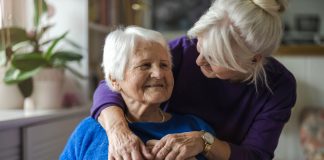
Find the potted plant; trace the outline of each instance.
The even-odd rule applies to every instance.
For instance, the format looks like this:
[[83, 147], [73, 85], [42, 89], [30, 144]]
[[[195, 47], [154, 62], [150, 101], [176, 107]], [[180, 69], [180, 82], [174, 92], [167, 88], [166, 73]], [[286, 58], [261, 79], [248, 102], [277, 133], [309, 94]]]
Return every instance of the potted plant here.
[[4, 76], [4, 82], [9, 85], [12, 84], [18, 84], [20, 89], [25, 97], [31, 96], [36, 106], [40, 108], [56, 108], [61, 106], [63, 78], [64, 78], [64, 70], [67, 69], [79, 77], [83, 76], [72, 68], [68, 66], [68, 63], [73, 61], [78, 62], [82, 59], [81, 55], [72, 51], [62, 50], [56, 49], [58, 44], [63, 40], [64, 40], [74, 47], [80, 48], [79, 46], [66, 38], [68, 32], [67, 32], [52, 39], [44, 39], [44, 34], [54, 26], [52, 25], [41, 25], [40, 22], [41, 17], [46, 14], [48, 10], [48, 6], [44, 0], [35, 0], [34, 3], [35, 10], [34, 23], [35, 28], [28, 32], [25, 29], [17, 27], [9, 27], [0, 29], [0, 36], [4, 39], [5, 43], [0, 46], [0, 56], [5, 58], [2, 63], [7, 66], [5, 75]]
[[1, 96], [0, 105], [0, 109], [21, 109], [23, 106], [24, 102], [24, 98], [18, 87], [19, 86], [15, 84], [11, 85], [8, 85], [3, 81], [7, 67], [6, 52], [2, 50], [0, 50], [0, 98]]

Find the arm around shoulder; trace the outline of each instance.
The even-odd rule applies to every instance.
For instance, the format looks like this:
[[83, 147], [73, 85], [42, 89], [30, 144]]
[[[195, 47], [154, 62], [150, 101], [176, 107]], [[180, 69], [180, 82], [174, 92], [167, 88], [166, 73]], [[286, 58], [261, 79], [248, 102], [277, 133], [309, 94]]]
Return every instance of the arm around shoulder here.
[[91, 108], [91, 116], [96, 119], [97, 119], [101, 112], [101, 111], [110, 106], [117, 106], [123, 109], [125, 108], [125, 104], [123, 99], [119, 93], [113, 92], [107, 85], [105, 80], [101, 81], [95, 92], [93, 96], [93, 104]]

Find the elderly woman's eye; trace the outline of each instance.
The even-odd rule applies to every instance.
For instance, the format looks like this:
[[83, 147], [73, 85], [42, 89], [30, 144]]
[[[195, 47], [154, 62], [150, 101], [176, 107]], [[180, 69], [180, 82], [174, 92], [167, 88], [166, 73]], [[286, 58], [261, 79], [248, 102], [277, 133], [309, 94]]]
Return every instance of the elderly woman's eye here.
[[150, 63], [146, 63], [139, 66], [139, 68], [143, 70], [145, 69], [149, 69], [151, 66], [151, 64]]
[[161, 63], [160, 66], [160, 67], [164, 69], [168, 69], [169, 68], [169, 64], [165, 63]]

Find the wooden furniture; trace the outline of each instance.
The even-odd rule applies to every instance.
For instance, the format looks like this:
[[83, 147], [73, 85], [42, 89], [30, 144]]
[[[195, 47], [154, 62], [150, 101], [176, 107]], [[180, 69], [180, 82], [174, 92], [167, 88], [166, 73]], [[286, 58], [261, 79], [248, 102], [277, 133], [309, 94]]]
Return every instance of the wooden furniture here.
[[284, 55], [287, 56], [293, 56], [297, 55], [308, 56], [317, 56], [321, 55], [324, 56], [324, 45], [305, 44], [303, 44], [297, 45], [297, 44], [295, 45], [281, 45], [279, 49], [278, 50], [275, 55], [278, 56]]
[[71, 109], [51, 110], [37, 110], [33, 111], [15, 110], [0, 110], [0, 159], [9, 160], [35, 160], [58, 159], [65, 145], [67, 140], [79, 122], [85, 117], [89, 115], [89, 108], [83, 107], [76, 107]]

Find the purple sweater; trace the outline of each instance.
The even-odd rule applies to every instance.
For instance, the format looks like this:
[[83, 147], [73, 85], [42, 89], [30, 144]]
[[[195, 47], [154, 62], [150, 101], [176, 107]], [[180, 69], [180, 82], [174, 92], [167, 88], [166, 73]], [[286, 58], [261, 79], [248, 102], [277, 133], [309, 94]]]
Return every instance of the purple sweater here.
[[[195, 61], [198, 55], [196, 48], [197, 40], [191, 40], [186, 37], [182, 37], [169, 43], [173, 58], [174, 67], [173, 72], [175, 80], [175, 86], [171, 97], [164, 109], [169, 112], [184, 114], [193, 114], [203, 119], [211, 125], [217, 134], [217, 138], [229, 142], [231, 149], [230, 160], [251, 160], [258, 159], [265, 160], [274, 158], [274, 151], [278, 143], [279, 137], [284, 125], [289, 119], [291, 112], [296, 100], [296, 82], [294, 76], [281, 64], [273, 58], [267, 58], [266, 72], [273, 94], [265, 87], [259, 86], [257, 92], [253, 84], [243, 83], [235, 83], [225, 80], [206, 78], [201, 72]], [[97, 118], [100, 112], [105, 106], [113, 104], [125, 108], [125, 105], [120, 95], [109, 90], [105, 82], [106, 81], [102, 81], [94, 94], [94, 102], [90, 112], [93, 117]]]

